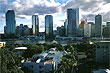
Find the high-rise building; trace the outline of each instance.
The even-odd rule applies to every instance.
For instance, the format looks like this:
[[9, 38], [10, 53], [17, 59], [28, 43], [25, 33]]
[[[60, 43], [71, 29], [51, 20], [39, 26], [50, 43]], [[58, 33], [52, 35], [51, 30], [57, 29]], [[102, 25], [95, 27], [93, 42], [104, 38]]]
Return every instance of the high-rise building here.
[[60, 37], [61, 31], [61, 27], [57, 27], [57, 35], [59, 35]]
[[47, 40], [51, 39], [49, 40], [53, 39], [53, 16], [51, 15], [46, 15], [45, 18], [45, 39]]
[[30, 34], [30, 28], [26, 25], [24, 25], [23, 30], [23, 36], [29, 36]]
[[16, 29], [16, 36], [19, 37], [23, 35], [23, 24], [20, 24], [20, 26], [17, 26]]
[[38, 15], [33, 15], [32, 18], [32, 25], [33, 35], [38, 36], [39, 36], [39, 19]]
[[88, 24], [91, 24], [91, 37], [94, 37], [95, 35], [95, 24], [92, 22], [88, 22]]
[[98, 15], [95, 16], [95, 36], [98, 37], [102, 37], [102, 16], [98, 14]]
[[88, 24], [88, 23], [84, 25], [84, 36], [86, 37], [90, 37], [91, 35], [91, 24]]
[[110, 32], [109, 34], [110, 30], [110, 22], [107, 22], [105, 27], [103, 27], [103, 37], [108, 38], [110, 38]]
[[65, 36], [67, 36], [67, 29], [68, 23], [67, 18], [64, 23], [65, 31]]
[[7, 33], [4, 33], [8, 36], [14, 35], [15, 33], [16, 26], [15, 15], [14, 10], [8, 10], [6, 14], [6, 21], [5, 32]]
[[79, 25], [79, 8], [71, 9], [72, 8], [68, 9], [67, 8], [67, 12], [68, 26], [68, 36], [77, 36], [77, 32]]
[[110, 27], [110, 22], [106, 22], [106, 26]]
[[65, 30], [65, 26], [60, 26], [62, 27], [57, 27], [57, 35], [62, 36], [66, 36]]
[[84, 36], [84, 27], [86, 23], [86, 21], [85, 20], [81, 20], [81, 22], [78, 29], [78, 35], [80, 36]]

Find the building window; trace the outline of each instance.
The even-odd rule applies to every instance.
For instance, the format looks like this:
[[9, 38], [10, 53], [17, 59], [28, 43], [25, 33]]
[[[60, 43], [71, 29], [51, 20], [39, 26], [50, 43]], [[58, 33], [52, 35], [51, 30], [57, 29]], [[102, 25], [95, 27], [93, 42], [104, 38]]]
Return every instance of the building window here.
[[97, 48], [99, 48], [101, 47], [97, 45]]
[[43, 66], [39, 66], [39, 68], [43, 68]]
[[43, 73], [43, 71], [38, 72], [41, 73]]
[[30, 65], [31, 68], [33, 68], [33, 65]]

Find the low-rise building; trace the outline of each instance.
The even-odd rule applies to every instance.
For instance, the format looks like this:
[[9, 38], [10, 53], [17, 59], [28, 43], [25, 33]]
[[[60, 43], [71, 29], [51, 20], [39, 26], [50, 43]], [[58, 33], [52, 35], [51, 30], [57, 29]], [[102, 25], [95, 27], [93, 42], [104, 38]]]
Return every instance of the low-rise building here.
[[46, 51], [41, 53], [42, 54], [36, 54], [32, 56], [32, 58], [25, 60], [27, 61], [22, 61], [22, 67], [26, 67], [30, 69], [30, 73], [46, 73], [50, 71], [51, 70], [55, 70], [56, 71], [58, 67], [57, 67], [60, 62], [60, 58], [64, 55], [66, 54], [63, 52], [58, 52], [54, 50], [56, 49], [52, 48], [51, 47], [50, 51]]

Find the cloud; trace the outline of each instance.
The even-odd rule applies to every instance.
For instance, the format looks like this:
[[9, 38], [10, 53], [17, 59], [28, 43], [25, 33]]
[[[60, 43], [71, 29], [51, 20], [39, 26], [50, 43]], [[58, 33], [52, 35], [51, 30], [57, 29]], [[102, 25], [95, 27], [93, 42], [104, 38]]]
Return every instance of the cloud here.
[[[86, 19], [91, 20], [92, 19], [93, 21], [93, 18], [91, 18], [95, 16], [94, 15], [99, 14], [110, 12], [110, 7], [109, 9], [110, 5], [110, 0], [70, 0], [68, 1], [64, 4], [62, 6], [62, 11], [65, 12], [66, 12], [68, 8], [79, 8], [80, 10], [79, 14], [80, 12], [79, 16], [80, 14], [80, 18], [81, 20], [84, 16], [84, 20], [86, 17]], [[93, 15], [94, 16], [90, 16], [92, 13]]]
[[44, 6], [35, 5], [31, 8], [27, 9], [21, 13], [24, 13], [22, 14], [29, 15], [36, 14], [36, 13], [40, 15], [48, 14], [52, 14], [58, 12], [59, 9], [57, 9], [59, 8], [54, 6], [48, 7], [46, 5]]
[[103, 21], [105, 22], [110, 21], [110, 12], [106, 12], [108, 13], [103, 14]]
[[[55, 2], [54, 0], [47, 1], [49, 0], [36, 0], [38, 1], [34, 0], [16, 0], [11, 3], [9, 4], [8, 5], [7, 1], [1, 1], [0, 4], [0, 12], [2, 13], [6, 13], [8, 9], [9, 11], [9, 9], [12, 10], [10, 9], [14, 10], [17, 16], [19, 17], [21, 17], [17, 15], [29, 15], [38, 14], [42, 15], [47, 14], [52, 14], [60, 11], [60, 6], [59, 8], [60, 4], [59, 2]], [[22, 17], [20, 18], [24, 18], [26, 17]]]
[[[2, 0], [0, 3], [0, 12], [3, 13], [7, 13], [5, 12], [9, 9], [13, 9], [15, 12], [17, 17], [20, 18], [25, 19], [34, 14], [44, 15], [47, 14], [52, 14], [62, 12], [66, 13], [67, 9], [70, 8], [80, 8], [80, 12], [81, 10], [80, 14], [83, 15], [82, 13], [85, 12], [89, 12], [91, 14], [96, 14], [105, 12], [106, 14], [109, 10], [110, 12], [110, 8], [107, 9], [105, 8], [110, 6], [109, 2], [110, 4], [110, 1], [108, 0], [65, 0], [61, 1], [57, 0], [36, 0], [38, 1], [34, 0], [11, 0], [13, 1], [9, 3], [5, 0]], [[105, 9], [107, 10], [104, 10]]]

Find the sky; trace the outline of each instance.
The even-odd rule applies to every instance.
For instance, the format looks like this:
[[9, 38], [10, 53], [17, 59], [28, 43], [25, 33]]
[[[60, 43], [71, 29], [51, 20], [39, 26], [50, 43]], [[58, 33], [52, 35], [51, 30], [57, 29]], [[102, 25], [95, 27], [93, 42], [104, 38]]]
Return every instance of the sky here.
[[95, 19], [95, 15], [100, 14], [103, 16], [103, 24], [105, 24], [105, 22], [110, 21], [110, 0], [0, 0], [0, 33], [4, 33], [4, 26], [6, 25], [5, 18], [5, 14], [7, 11], [8, 10], [14, 10], [16, 15], [16, 26], [19, 26], [22, 22], [22, 24], [27, 25], [31, 28], [32, 26], [32, 15], [39, 15], [39, 22], [40, 32], [44, 32], [45, 28], [45, 15], [53, 15], [53, 26], [55, 31], [56, 27], [64, 25], [65, 18], [66, 20], [67, 18], [67, 9], [70, 8], [79, 8], [79, 21], [84, 20], [90, 21], [94, 21]]

